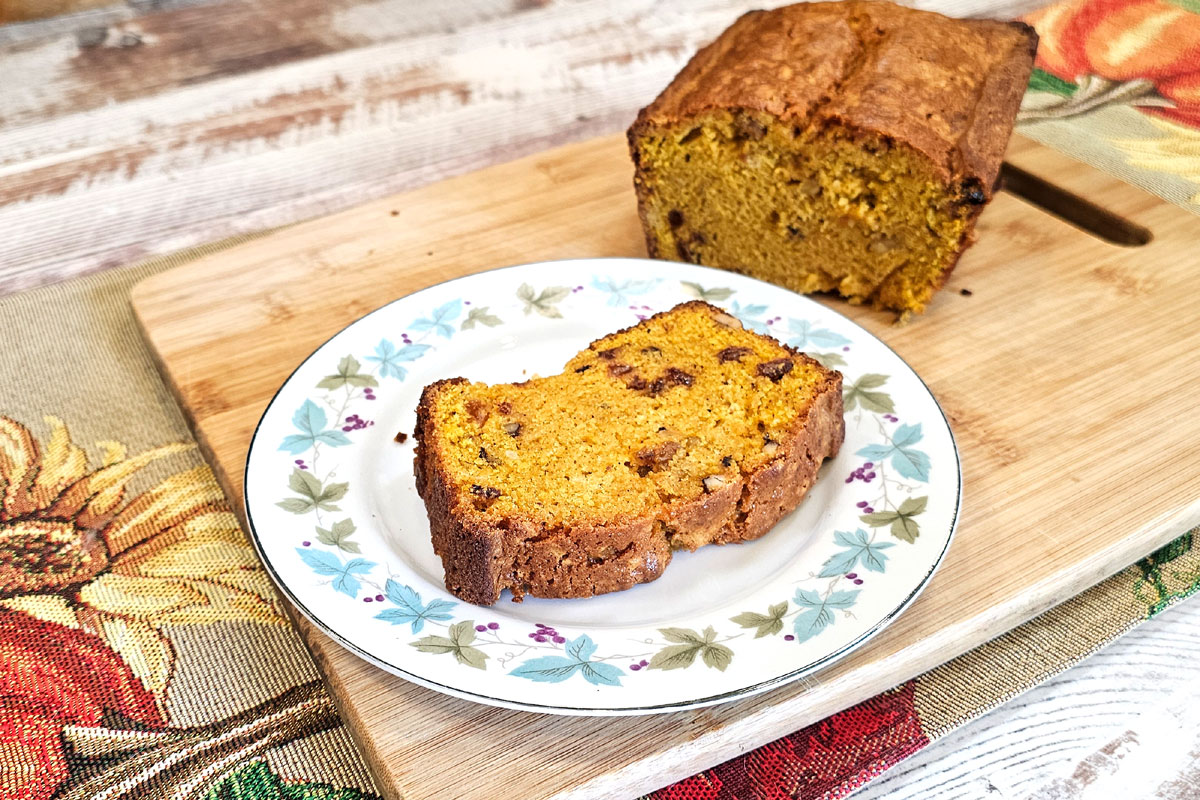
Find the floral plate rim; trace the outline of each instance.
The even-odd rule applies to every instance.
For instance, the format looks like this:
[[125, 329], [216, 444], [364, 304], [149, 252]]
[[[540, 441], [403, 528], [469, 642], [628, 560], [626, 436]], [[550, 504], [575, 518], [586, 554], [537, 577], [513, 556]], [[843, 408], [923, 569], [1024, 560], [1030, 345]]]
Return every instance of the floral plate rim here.
[[959, 449], [945, 412], [920, 374], [887, 343], [839, 311], [770, 283], [734, 273], [738, 280], [790, 295], [792, 300], [815, 305], [857, 331], [863, 337], [882, 346], [916, 381], [938, 412], [952, 454], [956, 485], [953, 494], [953, 505], [940, 550], [920, 580], [913, 579], [912, 589], [893, 609], [852, 640], [782, 674], [725, 691], [673, 702], [619, 706], [574, 706], [557, 703], [544, 704], [506, 698], [465, 689], [418, 674], [385, 659], [349, 639], [310, 608], [283, 577], [268, 554], [254, 522], [249, 488], [255, 445], [266, 422], [281, 395], [308, 363], [354, 326], [403, 302], [446, 286], [504, 272], [564, 265], [638, 262], [650, 268], [671, 270], [728, 281], [732, 273], [707, 267], [631, 257], [581, 257], [532, 262], [498, 267], [449, 278], [393, 299], [352, 320], [322, 341], [295, 367], [275, 391], [256, 424], [247, 449], [247, 459], [243, 474], [243, 502], [250, 538], [269, 575], [292, 605], [314, 626], [350, 652], [389, 673], [438, 692], [469, 701], [516, 710], [574, 716], [631, 716], [663, 713], [709, 706], [756, 695], [807, 676], [844, 658], [884, 630], [918, 598], [941, 565], [957, 531], [963, 496], [962, 464]]

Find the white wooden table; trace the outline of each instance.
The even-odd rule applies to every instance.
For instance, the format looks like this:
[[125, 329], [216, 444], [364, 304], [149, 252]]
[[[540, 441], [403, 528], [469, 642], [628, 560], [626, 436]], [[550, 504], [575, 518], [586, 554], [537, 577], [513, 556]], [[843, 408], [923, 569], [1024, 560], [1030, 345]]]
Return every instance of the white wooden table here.
[[[167, 0], [113, 7], [0, 29], [0, 59], [5, 75], [0, 111], [0, 296], [229, 236], [335, 211], [373, 198], [568, 142], [623, 129], [696, 49], [748, 8], [781, 4], [740, 0]], [[1168, 612], [1084, 663], [931, 747], [861, 792], [858, 797], [1070, 798], [1200, 797], [1200, 658], [1200, 603]], [[1044, 0], [918, 0], [914, 5], [957, 15], [1014, 16], [1042, 5]]]

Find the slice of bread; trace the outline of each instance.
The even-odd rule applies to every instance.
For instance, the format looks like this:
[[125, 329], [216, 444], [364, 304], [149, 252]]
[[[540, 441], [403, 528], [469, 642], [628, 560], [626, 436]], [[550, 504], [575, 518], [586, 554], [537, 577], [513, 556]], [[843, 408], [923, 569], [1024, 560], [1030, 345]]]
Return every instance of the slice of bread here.
[[468, 603], [493, 604], [507, 587], [518, 601], [525, 595], [575, 599], [623, 589], [658, 578], [676, 549], [759, 538], [804, 498], [823, 459], [835, 455], [843, 441], [842, 375], [770, 338], [744, 329], [738, 320], [716, 307], [699, 301], [686, 303], [595, 342], [568, 362], [561, 374], [512, 384], [486, 385], [455, 377], [425, 387], [417, 413], [415, 470], [418, 490], [428, 510], [434, 549], [443, 561], [447, 589]]

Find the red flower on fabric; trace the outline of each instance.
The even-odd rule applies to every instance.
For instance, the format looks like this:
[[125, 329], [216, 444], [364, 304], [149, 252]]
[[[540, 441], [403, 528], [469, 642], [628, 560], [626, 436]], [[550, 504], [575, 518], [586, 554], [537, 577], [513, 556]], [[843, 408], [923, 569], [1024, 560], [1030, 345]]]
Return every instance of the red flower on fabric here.
[[653, 800], [793, 800], [797, 798], [840, 798], [928, 744], [913, 703], [914, 680], [740, 757], [654, 793]]
[[68, 775], [63, 730], [66, 725], [98, 726], [114, 715], [149, 730], [165, 727], [152, 694], [148, 692], [116, 653], [100, 637], [53, 622], [37, 619], [19, 611], [0, 608], [0, 754], [0, 796], [37, 800], [49, 799]]

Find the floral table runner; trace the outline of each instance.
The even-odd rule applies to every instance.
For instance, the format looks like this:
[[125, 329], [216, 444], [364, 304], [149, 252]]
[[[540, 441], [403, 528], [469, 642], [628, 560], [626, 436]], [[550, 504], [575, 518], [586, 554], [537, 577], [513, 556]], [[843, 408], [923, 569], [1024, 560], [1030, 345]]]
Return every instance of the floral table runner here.
[[[377, 796], [375, 787], [275, 592], [190, 436], [138, 333], [127, 298], [134, 282], [236, 241], [0, 300], [0, 798], [272, 798], [350, 800]], [[757, 750], [653, 794], [659, 800], [844, 796], [928, 743], [1075, 663], [1200, 586], [1200, 538], [1195, 531], [1029, 623], [914, 680]], [[1022, 132], [1200, 213], [1200, 9], [1195, 0], [1085, 0], [1052, 6], [1030, 17], [1043, 39], [1023, 113]]]

